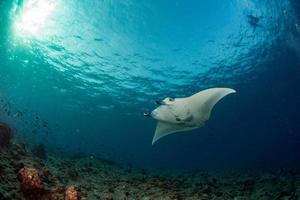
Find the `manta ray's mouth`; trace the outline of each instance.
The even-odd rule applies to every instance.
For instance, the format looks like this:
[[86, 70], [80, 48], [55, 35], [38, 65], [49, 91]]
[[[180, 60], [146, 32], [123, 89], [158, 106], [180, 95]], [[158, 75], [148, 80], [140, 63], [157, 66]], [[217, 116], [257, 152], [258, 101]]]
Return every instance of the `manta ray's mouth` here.
[[157, 100], [154, 102], [158, 105], [166, 105], [166, 103], [162, 100]]

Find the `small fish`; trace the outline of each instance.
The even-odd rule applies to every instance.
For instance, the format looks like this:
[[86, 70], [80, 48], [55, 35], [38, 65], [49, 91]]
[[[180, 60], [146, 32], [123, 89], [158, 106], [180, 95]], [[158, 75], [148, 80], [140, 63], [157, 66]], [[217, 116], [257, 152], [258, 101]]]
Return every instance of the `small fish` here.
[[17, 111], [13, 116], [13, 117], [18, 118], [23, 116], [23, 113], [21, 111]]
[[260, 19], [260, 18], [256, 16], [252, 15], [247, 15], [248, 21], [248, 22], [252, 27], [256, 28], [257, 27], [261, 27], [260, 23], [259, 25]]

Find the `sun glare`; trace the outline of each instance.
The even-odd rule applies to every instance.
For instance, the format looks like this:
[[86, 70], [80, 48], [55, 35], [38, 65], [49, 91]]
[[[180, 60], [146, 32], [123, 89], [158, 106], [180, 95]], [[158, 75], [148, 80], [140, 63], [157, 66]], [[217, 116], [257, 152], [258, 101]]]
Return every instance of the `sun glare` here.
[[27, 1], [26, 1], [22, 11], [18, 17], [15, 24], [15, 27], [18, 35], [29, 35], [27, 34], [35, 35], [39, 33], [45, 26], [47, 24], [47, 20], [53, 11], [55, 7], [55, 5], [54, 1], [48, 0], [29, 0]]

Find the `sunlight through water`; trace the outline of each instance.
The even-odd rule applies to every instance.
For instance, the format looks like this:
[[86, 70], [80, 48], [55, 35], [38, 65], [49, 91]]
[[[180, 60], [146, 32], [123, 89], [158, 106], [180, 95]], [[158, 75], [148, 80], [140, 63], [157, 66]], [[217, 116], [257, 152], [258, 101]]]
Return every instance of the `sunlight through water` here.
[[22, 11], [18, 17], [15, 23], [16, 33], [19, 35], [25, 36], [32, 35], [36, 35], [46, 28], [47, 22], [47, 20], [51, 14], [52, 14], [55, 7], [55, 2], [50, 0], [30, 0], [25, 2], [24, 6]]

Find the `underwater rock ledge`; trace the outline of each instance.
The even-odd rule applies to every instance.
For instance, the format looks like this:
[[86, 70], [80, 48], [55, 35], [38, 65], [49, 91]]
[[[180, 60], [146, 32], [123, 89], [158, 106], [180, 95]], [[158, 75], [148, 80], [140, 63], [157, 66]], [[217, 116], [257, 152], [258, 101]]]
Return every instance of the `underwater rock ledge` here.
[[0, 148], [0, 200], [77, 200], [82, 199], [115, 200], [150, 200], [154, 199], [173, 200], [228, 200], [272, 200], [276, 199], [281, 200], [300, 200], [300, 175], [299, 171], [284, 170], [270, 171], [256, 171], [215, 172], [208, 172], [202, 171], [186, 173], [159, 171], [154, 171], [138, 169], [130, 167], [117, 165], [100, 159], [93, 159], [85, 157], [79, 157], [75, 159], [67, 156], [52, 155], [47, 151], [47, 158], [42, 159], [27, 148], [27, 144], [15, 138], [10, 144]]
[[12, 138], [12, 135], [11, 128], [7, 125], [3, 123], [0, 123], [0, 147], [5, 147], [9, 146]]

